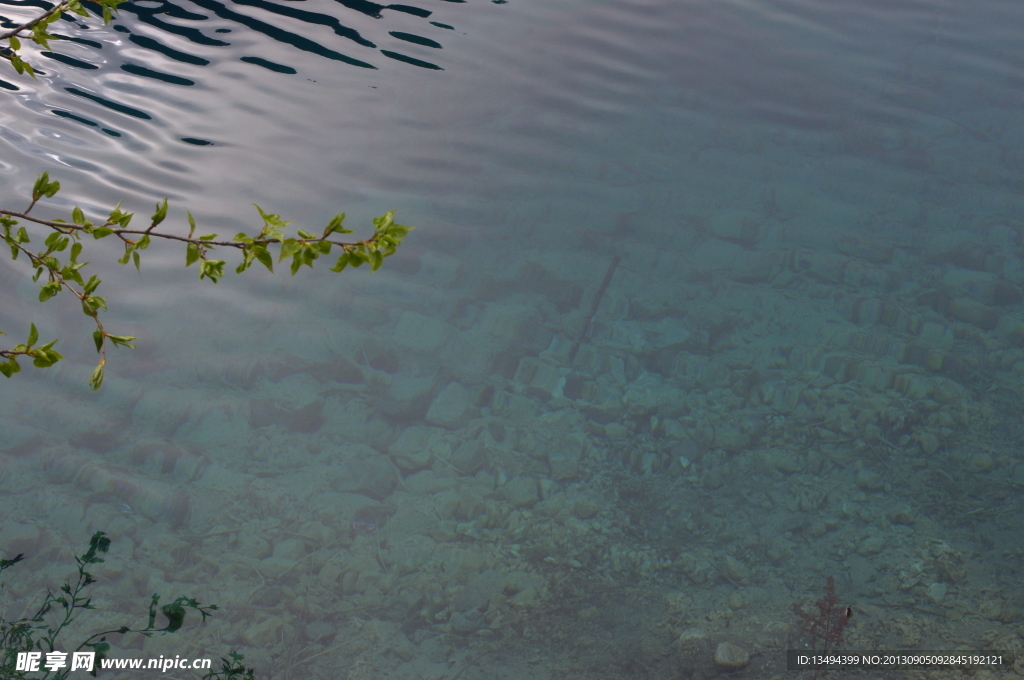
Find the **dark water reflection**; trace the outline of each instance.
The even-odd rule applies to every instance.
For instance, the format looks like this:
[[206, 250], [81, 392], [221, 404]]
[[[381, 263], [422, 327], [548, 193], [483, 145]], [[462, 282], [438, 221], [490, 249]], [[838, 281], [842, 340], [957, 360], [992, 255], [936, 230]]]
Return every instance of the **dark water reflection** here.
[[[117, 18], [110, 27], [101, 28], [95, 18], [87, 22], [66, 12], [54, 32], [63, 42], [54, 44], [55, 50], [38, 50], [37, 71], [41, 77], [47, 76], [51, 61], [53, 69], [68, 69], [89, 72], [115, 61], [122, 72], [174, 86], [194, 87], [199, 79], [174, 71], [182, 65], [209, 66], [212, 60], [234, 59], [280, 74], [297, 75], [293, 53], [283, 52], [281, 62], [266, 58], [264, 43], [251, 37], [263, 38], [312, 55], [362, 69], [377, 69], [380, 56], [424, 69], [441, 71], [444, 67], [409, 51], [410, 45], [438, 50], [442, 48], [439, 38], [453, 27], [438, 22], [417, 21], [415, 31], [387, 31], [380, 46], [351, 25], [352, 15], [386, 21], [395, 14], [425, 20], [434, 14], [429, 9], [403, 4], [384, 5], [356, 0], [343, 0], [312, 10], [297, 5], [301, 0], [278, 3], [261, 0], [239, 0], [230, 3], [202, 0], [177, 3], [166, 0], [141, 0], [122, 4]], [[113, 136], [122, 136], [116, 117], [100, 116], [69, 104], [67, 108], [50, 108], [52, 114]], [[64, 87], [65, 92], [91, 100], [112, 111], [144, 120], [152, 120], [153, 113], [119, 103], [115, 99], [75, 87]], [[16, 17], [0, 14], [0, 26], [9, 29], [28, 16], [23, 11], [53, 7], [49, 2], [4, 0], [0, 5], [20, 10]], [[123, 41], [110, 41], [111, 29], [144, 51], [135, 56], [124, 56]], [[245, 48], [234, 47], [230, 35], [238, 31], [248, 32]], [[0, 88], [16, 93], [24, 87], [0, 77]], [[206, 145], [216, 142], [184, 135], [178, 141]], [[339, 40], [314, 35], [316, 27], [327, 27]], [[84, 37], [90, 31], [104, 34], [104, 43]], [[229, 55], [211, 54], [208, 48], [232, 48]], [[85, 6], [99, 16], [100, 6], [86, 1]]]

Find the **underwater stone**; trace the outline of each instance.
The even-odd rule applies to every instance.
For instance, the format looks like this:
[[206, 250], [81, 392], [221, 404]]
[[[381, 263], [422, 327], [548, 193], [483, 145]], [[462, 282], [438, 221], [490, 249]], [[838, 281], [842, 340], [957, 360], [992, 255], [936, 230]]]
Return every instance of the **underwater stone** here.
[[269, 556], [272, 552], [272, 548], [269, 542], [259, 536], [249, 532], [242, 532], [239, 537], [238, 543], [235, 548], [236, 552], [241, 555], [262, 559]]
[[518, 304], [488, 303], [477, 326], [486, 333], [507, 342], [541, 351], [548, 347], [553, 334], [541, 325], [541, 314], [534, 308], [526, 305]]
[[480, 611], [472, 610], [468, 613], [456, 612], [451, 619], [452, 632], [461, 635], [469, 635], [478, 631], [482, 626]]
[[300, 407], [293, 407], [265, 399], [251, 399], [250, 404], [250, 413], [249, 424], [250, 428], [254, 428], [276, 425], [280, 426], [289, 432], [311, 433], [316, 431], [323, 425], [323, 418], [322, 413], [325, 403], [323, 399], [315, 399]]
[[244, 635], [245, 640], [250, 644], [257, 647], [268, 647], [276, 643], [279, 637], [279, 632], [283, 624], [283, 620], [279, 617], [273, 616], [262, 622], [249, 627], [246, 631]]
[[621, 441], [626, 439], [629, 435], [629, 431], [626, 426], [619, 423], [615, 422], [606, 424], [603, 429], [607, 438], [616, 441]]
[[929, 432], [925, 432], [918, 435], [917, 439], [925, 453], [930, 455], [935, 453], [938, 449], [940, 445], [940, 441], [937, 436]]
[[457, 482], [457, 478], [450, 476], [440, 476], [431, 470], [424, 470], [405, 477], [402, 482], [403, 489], [412, 494], [423, 495], [427, 495], [453, 488]]
[[493, 414], [511, 421], [522, 421], [533, 416], [537, 409], [537, 403], [525, 396], [503, 390], [495, 393], [491, 405]]
[[340, 472], [335, 477], [333, 486], [335, 491], [357, 493], [379, 500], [390, 494], [397, 482], [397, 476], [396, 471], [389, 458], [383, 455], [374, 455], [356, 460], [347, 460], [339, 466]]
[[750, 658], [748, 652], [737, 645], [727, 642], [722, 642], [716, 647], [714, 658], [716, 666], [723, 670], [738, 670], [744, 668], [749, 664]]
[[301, 540], [294, 538], [289, 538], [275, 543], [273, 547], [273, 556], [292, 561], [296, 561], [305, 557], [306, 553], [305, 545]]
[[982, 304], [974, 300], [962, 297], [952, 300], [949, 304], [947, 312], [952, 318], [972, 324], [983, 330], [992, 330], [996, 328], [1002, 315], [1000, 310]]
[[451, 382], [441, 391], [433, 401], [427, 413], [427, 421], [432, 424], [452, 428], [456, 428], [470, 406], [469, 391], [458, 382]]
[[863, 489], [871, 491], [881, 490], [885, 484], [884, 479], [877, 473], [867, 468], [862, 468], [856, 475], [856, 482], [857, 486]]
[[375, 405], [384, 413], [394, 416], [407, 416], [413, 414], [421, 415], [427, 409], [433, 395], [434, 381], [431, 376], [417, 376], [404, 373], [399, 373], [391, 376], [390, 383], [385, 390], [375, 396]]
[[485, 609], [491, 597], [502, 589], [505, 583], [505, 578], [494, 569], [487, 569], [474, 576], [455, 596], [452, 602], [452, 607], [458, 612], [464, 612]]
[[874, 534], [867, 537], [860, 542], [857, 547], [857, 551], [860, 555], [865, 556], [880, 553], [883, 549], [886, 543], [884, 535], [878, 534]]
[[296, 566], [296, 561], [280, 557], [272, 556], [260, 560], [260, 572], [270, 579], [278, 579]]
[[754, 214], [745, 211], [733, 209], [724, 209], [716, 212], [709, 220], [709, 227], [711, 234], [720, 239], [741, 245], [745, 247], [749, 247], [755, 244], [758, 238], [758, 225], [760, 221]]
[[9, 559], [20, 553], [32, 554], [35, 550], [40, 538], [40, 532], [37, 527], [20, 522], [8, 521], [3, 524], [3, 529], [0, 533], [0, 553], [6, 554]]
[[462, 474], [467, 475], [473, 475], [481, 468], [485, 461], [485, 452], [484, 448], [478, 440], [465, 441], [452, 453], [450, 462], [452, 466]]
[[555, 480], [565, 480], [577, 475], [580, 461], [583, 455], [584, 445], [579, 436], [569, 435], [553, 446], [548, 452], [548, 461], [551, 478]]
[[598, 505], [589, 499], [578, 499], [573, 506], [573, 515], [577, 518], [582, 520], [593, 518], [597, 513], [599, 509]]
[[453, 328], [443, 321], [437, 320], [412, 311], [405, 311], [397, 323], [393, 334], [394, 342], [404, 349], [427, 352], [433, 352], [439, 349], [452, 333]]
[[947, 586], [942, 583], [932, 583], [926, 590], [926, 597], [934, 604], [939, 604], [944, 598], [947, 592]]
[[2, 425], [3, 439], [0, 443], [0, 452], [15, 456], [27, 454], [34, 450], [38, 450], [43, 441], [43, 437], [41, 433], [34, 429], [5, 419]]
[[182, 400], [182, 392], [178, 390], [156, 390], [145, 392], [136, 404], [132, 412], [132, 422], [142, 432], [150, 433], [159, 438], [170, 439], [180, 426], [188, 420], [192, 412], [193, 400]]
[[404, 428], [398, 439], [389, 448], [389, 455], [395, 464], [404, 471], [411, 471], [418, 470], [428, 467], [433, 455], [432, 446], [444, 432], [442, 429], [420, 426]]
[[522, 475], [513, 478], [501, 489], [501, 493], [508, 502], [517, 508], [530, 507], [537, 503], [539, 499], [539, 491], [537, 481], [531, 477]]
[[924, 347], [934, 349], [951, 350], [954, 342], [954, 334], [952, 329], [935, 322], [930, 321], [924, 323], [917, 338], [917, 342]]

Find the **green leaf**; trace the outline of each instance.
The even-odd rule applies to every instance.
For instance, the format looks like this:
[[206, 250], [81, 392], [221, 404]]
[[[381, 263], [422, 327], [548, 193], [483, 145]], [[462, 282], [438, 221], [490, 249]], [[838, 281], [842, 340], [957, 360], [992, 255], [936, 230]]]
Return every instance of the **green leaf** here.
[[47, 49], [50, 49], [47, 39], [55, 37], [47, 34], [45, 30], [46, 26], [49, 22], [47, 21], [35, 24], [32, 28], [33, 35], [32, 37], [33, 41]]
[[104, 376], [104, 362], [102, 359], [94, 370], [90, 379], [89, 383], [92, 389], [96, 391], [101, 387]]
[[72, 216], [73, 221], [76, 225], [81, 226], [85, 226], [85, 217], [83, 212], [80, 207], [76, 206], [73, 211]]
[[81, 243], [76, 241], [72, 246], [70, 256], [70, 262], [75, 263], [82, 250], [83, 247]]
[[20, 366], [14, 357], [11, 357], [8, 361], [0, 364], [0, 373], [9, 378], [15, 373], [20, 372]]
[[83, 292], [87, 295], [91, 294], [96, 288], [100, 285], [101, 281], [97, 276], [93, 275], [85, 285]]
[[336, 232], [339, 233], [353, 233], [352, 230], [347, 229], [342, 226], [346, 216], [344, 212], [338, 213], [333, 217], [325, 228], [323, 236], [325, 238], [331, 234]]
[[46, 192], [48, 186], [49, 180], [47, 172], [43, 172], [37, 179], [33, 188], [33, 200], [39, 200]]
[[150, 243], [150, 237], [148, 234], [144, 234], [139, 240], [136, 244], [136, 248], [140, 250], [145, 250], [149, 247]]
[[44, 302], [50, 299], [59, 293], [61, 289], [60, 283], [52, 282], [41, 287], [39, 297], [40, 302]]
[[297, 232], [301, 239], [311, 239], [315, 238], [315, 235], [305, 231], [301, 229], [298, 229]]
[[281, 247], [278, 261], [280, 262], [293, 255], [302, 248], [302, 244], [295, 239], [290, 238], [283, 241]]
[[30, 332], [26, 344], [30, 347], [34, 345], [38, 340], [38, 332], [36, 327], [34, 323], [30, 323]]
[[273, 272], [273, 262], [272, 257], [266, 247], [258, 246], [253, 249], [257, 260], [261, 263], [271, 272]]
[[282, 229], [291, 224], [291, 222], [281, 220], [280, 216], [276, 214], [267, 214], [258, 204], [253, 204], [259, 212], [264, 222], [264, 229], [270, 227], [278, 229]]
[[190, 231], [188, 237], [191, 239], [194, 232], [196, 228], [196, 223], [194, 218], [190, 211], [187, 211], [187, 216], [190, 227]]
[[136, 251], [132, 251], [132, 254], [135, 267], [140, 273], [140, 254]]
[[369, 261], [373, 272], [379, 269], [383, 262], [383, 254], [379, 250], [375, 250], [370, 252], [369, 257]]
[[200, 265], [200, 278], [208, 277], [215, 285], [219, 279], [223, 277], [223, 268], [225, 264], [225, 261], [204, 260]]
[[126, 346], [124, 347], [134, 348], [134, 345], [131, 344], [131, 341], [135, 340], [137, 336], [121, 336], [109, 335], [107, 336], [116, 346]]
[[382, 216], [373, 219], [372, 221], [378, 232], [386, 231], [393, 223], [393, 217], [394, 209]]
[[98, 227], [90, 231], [95, 239], [100, 239], [110, 235], [110, 234], [114, 233], [113, 229], [106, 227]]
[[200, 259], [200, 251], [198, 245], [194, 243], [188, 243], [186, 249], [186, 268]]
[[349, 257], [347, 252], [341, 254], [338, 258], [338, 260], [332, 268], [331, 266], [331, 271], [340, 271], [349, 265], [351, 261]]
[[209, 234], [201, 236], [200, 236], [198, 240], [203, 241], [209, 241], [214, 239], [217, 238], [217, 234]]
[[168, 624], [163, 630], [170, 632], [174, 632], [180, 629], [185, 619], [186, 611], [181, 605], [180, 600], [163, 607], [161, 611], [168, 620]]
[[17, 50], [21, 48], [20, 42], [16, 36], [10, 36], [9, 41], [10, 49]]
[[104, 342], [104, 336], [102, 332], [98, 330], [93, 332], [94, 344], [95, 342], [97, 352], [101, 352]]
[[[167, 216], [167, 198], [156, 204], [156, 212], [153, 213], [153, 222], [150, 226], [151, 229], [162, 222]], [[105, 12], [109, 12], [108, 8], [104, 8]]]
[[33, 366], [44, 368], [51, 366], [64, 357], [53, 350], [39, 348], [41, 349], [35, 351]]
[[91, 15], [82, 7], [81, 3], [77, 0], [72, 0], [69, 4], [68, 8], [70, 11], [87, 18]]
[[388, 235], [400, 242], [414, 227], [395, 223], [387, 230]]
[[243, 250], [243, 260], [236, 268], [236, 274], [240, 274], [249, 268], [254, 257], [251, 247], [245, 247]]
[[83, 302], [94, 310], [98, 311], [100, 309], [108, 309], [105, 299], [103, 297], [88, 295]]

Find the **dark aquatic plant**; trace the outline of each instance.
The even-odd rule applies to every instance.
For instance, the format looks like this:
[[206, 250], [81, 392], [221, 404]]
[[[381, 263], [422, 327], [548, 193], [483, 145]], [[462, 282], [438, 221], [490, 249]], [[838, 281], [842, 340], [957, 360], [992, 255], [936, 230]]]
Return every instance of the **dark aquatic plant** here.
[[[43, 654], [58, 652], [57, 639], [65, 629], [73, 623], [81, 611], [95, 609], [90, 598], [83, 594], [86, 588], [96, 582], [87, 568], [105, 561], [99, 556], [108, 552], [110, 543], [104, 532], [96, 532], [90, 539], [89, 549], [75, 559], [78, 566], [76, 582], [66, 581], [57, 595], [48, 590], [41, 604], [32, 615], [9, 622], [0, 617], [0, 680], [21, 680], [29, 677], [26, 671], [17, 669], [18, 653], [36, 652]], [[162, 628], [156, 625], [159, 595], [153, 594], [149, 606], [147, 625], [143, 629], [124, 626], [94, 634], [78, 645], [72, 652], [88, 651], [95, 654], [91, 675], [95, 675], [110, 648], [107, 635], [137, 633], [148, 636], [177, 632], [183, 625], [188, 611], [198, 612], [204, 620], [219, 608], [215, 605], [203, 605], [193, 598], [180, 597], [158, 609], [168, 621]], [[242, 666], [243, 655], [231, 651], [228, 658], [221, 658], [221, 669], [203, 675], [203, 680], [225, 680], [232, 678], [251, 680], [255, 677], [254, 670]], [[64, 680], [72, 672], [70, 663], [63, 668], [52, 671], [40, 666], [40, 675], [33, 674], [33, 678]], [[25, 555], [19, 554], [11, 559], [0, 559], [0, 573], [22, 561]]]
[[[331, 271], [369, 264], [372, 270], [378, 270], [384, 258], [393, 254], [412, 227], [394, 222], [392, 211], [373, 219], [374, 232], [368, 239], [351, 241], [340, 240], [334, 235], [354, 233], [343, 226], [345, 213], [336, 213], [319, 235], [298, 229], [296, 237], [286, 236], [285, 230], [290, 223], [256, 206], [263, 223], [259, 231], [252, 234], [238, 233], [231, 239], [219, 239], [218, 234], [195, 236], [196, 222], [188, 212], [189, 231], [187, 235], [162, 232], [155, 229], [167, 218], [168, 199], [158, 204], [146, 228], [129, 228], [133, 213], [122, 212], [119, 202], [99, 224], [89, 221], [79, 206], [72, 209], [71, 221], [42, 219], [29, 214], [41, 199], [54, 197], [61, 185], [43, 173], [35, 182], [30, 205], [23, 212], [0, 208], [0, 228], [14, 260], [24, 254], [35, 271], [34, 281], [43, 280], [38, 298], [44, 302], [66, 289], [78, 299], [84, 313], [95, 322], [94, 341], [100, 357], [89, 382], [94, 390], [102, 385], [107, 345], [132, 347], [134, 337], [108, 333], [99, 317], [100, 310], [108, 308], [105, 299], [94, 294], [101, 281], [94, 274], [86, 281], [81, 272], [89, 263], [81, 260], [84, 236], [100, 239], [112, 236], [123, 242], [124, 254], [118, 261], [123, 265], [132, 262], [138, 270], [141, 262], [140, 252], [149, 248], [152, 237], [181, 242], [186, 245], [186, 267], [198, 262], [200, 278], [217, 283], [224, 275], [225, 261], [209, 257], [217, 246], [240, 250], [243, 258], [234, 271], [241, 274], [256, 260], [273, 273], [272, 247], [278, 249], [278, 263], [290, 257], [293, 276], [304, 265], [311, 268], [320, 255], [329, 255], [335, 246], [342, 251]], [[36, 326], [31, 324], [26, 342], [0, 352], [0, 373], [9, 378], [20, 370], [19, 357], [30, 358], [36, 367], [50, 367], [63, 357], [53, 348], [57, 340], [40, 345]], [[43, 227], [47, 234], [39, 251], [30, 249], [31, 237], [24, 226], [15, 229], [20, 220]]]
[[[852, 612], [849, 607], [841, 604], [835, 592], [834, 577], [829, 575], [824, 596], [815, 602], [812, 611], [805, 611], [801, 603], [794, 603], [793, 608], [800, 621], [801, 628], [810, 636], [810, 644], [811, 650], [823, 656], [842, 644], [844, 632]], [[819, 663], [815, 668], [814, 678], [818, 677], [822, 667]]]

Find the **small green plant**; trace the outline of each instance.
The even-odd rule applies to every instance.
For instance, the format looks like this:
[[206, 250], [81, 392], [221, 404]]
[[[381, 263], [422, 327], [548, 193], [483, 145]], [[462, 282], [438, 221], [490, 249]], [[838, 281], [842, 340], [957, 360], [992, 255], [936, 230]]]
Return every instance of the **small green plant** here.
[[[33, 615], [13, 621], [7, 621], [0, 617], [0, 680], [21, 680], [31, 677], [15, 667], [19, 652], [40, 652], [44, 655], [49, 652], [60, 651], [71, 652], [90, 651], [95, 653], [95, 662], [91, 673], [94, 677], [110, 648], [106, 636], [114, 634], [140, 633], [148, 637], [158, 634], [174, 633], [182, 627], [189, 610], [198, 612], [204, 622], [218, 606], [214, 605], [202, 605], [193, 598], [180, 597], [158, 609], [168, 620], [167, 626], [156, 627], [159, 596], [154, 593], [149, 604], [148, 624], [143, 628], [122, 627], [93, 634], [74, 649], [57, 650], [57, 640], [63, 630], [75, 621], [80, 610], [95, 609], [90, 598], [83, 595], [85, 589], [96, 581], [86, 567], [105, 561], [99, 556], [109, 551], [110, 542], [104, 532], [97, 532], [91, 537], [88, 551], [75, 558], [78, 568], [77, 579], [73, 585], [70, 580], [63, 585], [57, 595], [48, 590], [42, 603]], [[254, 680], [254, 670], [245, 668], [242, 663], [244, 656], [232, 651], [227, 658], [221, 658], [222, 668], [204, 675], [202, 680]], [[65, 680], [71, 672], [69, 663], [66, 668], [50, 671], [41, 666], [40, 675], [32, 674], [32, 679], [49, 680]], [[12, 559], [0, 559], [0, 573], [23, 560], [24, 554], [19, 554]]]
[[[217, 247], [233, 248], [241, 252], [242, 260], [234, 270], [239, 275], [257, 261], [273, 273], [274, 258], [270, 248], [278, 249], [278, 263], [289, 258], [292, 276], [303, 266], [312, 267], [317, 259], [338, 247], [341, 251], [332, 272], [368, 264], [375, 272], [382, 264], [384, 259], [394, 253], [412, 227], [395, 223], [392, 211], [373, 219], [374, 232], [367, 240], [341, 241], [336, 235], [354, 233], [343, 226], [345, 213], [337, 213], [318, 235], [298, 228], [296, 236], [287, 236], [285, 229], [291, 224], [255, 205], [263, 223], [261, 228], [252, 234], [238, 233], [231, 239], [220, 239], [217, 234], [195, 235], [196, 223], [191, 213], [187, 214], [189, 230], [187, 235], [156, 231], [168, 214], [167, 198], [157, 204], [148, 226], [136, 229], [129, 226], [134, 214], [123, 212], [119, 202], [99, 224], [89, 221], [80, 207], [73, 207], [70, 221], [43, 219], [30, 214], [41, 199], [54, 197], [61, 187], [44, 172], [35, 183], [30, 204], [23, 212], [0, 208], [0, 235], [16, 260], [23, 254], [35, 271], [33, 280], [40, 284], [39, 300], [44, 303], [66, 289], [79, 300], [82, 310], [95, 323], [94, 342], [100, 357], [89, 381], [94, 391], [102, 385], [108, 345], [132, 347], [133, 336], [108, 333], [99, 316], [100, 311], [107, 308], [106, 300], [95, 293], [101, 281], [95, 274], [86, 280], [81, 271], [90, 263], [82, 260], [85, 239], [118, 238], [124, 249], [119, 264], [133, 263], [138, 271], [141, 265], [140, 253], [148, 248], [153, 238], [182, 242], [185, 246], [185, 267], [199, 262], [199, 277], [217, 283], [224, 275], [225, 261], [210, 256]], [[0, 373], [9, 378], [21, 370], [18, 357], [30, 358], [36, 367], [47, 368], [63, 358], [54, 348], [57, 339], [40, 345], [36, 325], [30, 324], [27, 341], [0, 351]], [[44, 229], [48, 232], [39, 250], [29, 248], [32, 238], [25, 226], [17, 226], [20, 220]]]

